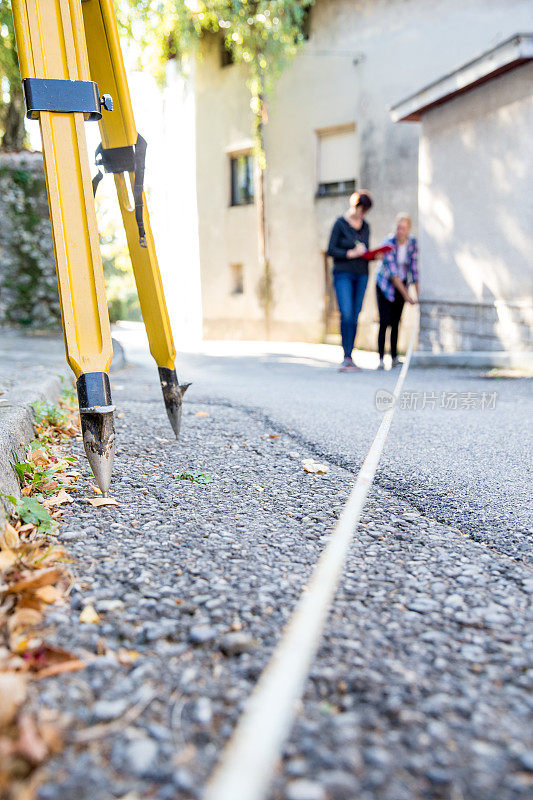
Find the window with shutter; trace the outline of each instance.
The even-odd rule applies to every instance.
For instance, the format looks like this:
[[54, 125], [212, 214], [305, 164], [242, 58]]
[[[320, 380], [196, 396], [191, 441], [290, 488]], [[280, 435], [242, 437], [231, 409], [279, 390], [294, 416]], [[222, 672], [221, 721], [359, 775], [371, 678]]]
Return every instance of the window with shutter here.
[[358, 168], [358, 157], [356, 133], [354, 124], [325, 130], [318, 132], [318, 149], [317, 158], [318, 176], [317, 197], [337, 195], [350, 194], [356, 189]]

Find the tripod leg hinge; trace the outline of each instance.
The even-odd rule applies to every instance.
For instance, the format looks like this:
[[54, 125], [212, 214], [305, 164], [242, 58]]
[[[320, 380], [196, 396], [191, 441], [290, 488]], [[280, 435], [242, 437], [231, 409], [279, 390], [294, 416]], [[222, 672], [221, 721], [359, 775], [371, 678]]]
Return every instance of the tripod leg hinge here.
[[142, 248], [147, 248], [147, 240], [143, 214], [144, 202], [143, 198], [145, 166], [147, 142], [139, 133], [135, 145], [111, 148], [104, 148], [101, 143], [97, 148], [95, 154], [95, 163], [99, 170], [98, 174], [93, 179], [93, 193], [95, 194], [103, 175], [100, 170], [101, 166], [106, 173], [118, 173], [129, 172], [134, 174], [133, 194], [135, 207], [135, 216], [139, 233], [139, 243]]

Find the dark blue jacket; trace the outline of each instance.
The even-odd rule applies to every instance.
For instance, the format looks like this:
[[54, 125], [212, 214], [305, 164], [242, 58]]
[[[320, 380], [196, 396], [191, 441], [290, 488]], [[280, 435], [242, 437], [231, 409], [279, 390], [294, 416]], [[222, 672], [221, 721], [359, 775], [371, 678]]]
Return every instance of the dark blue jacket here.
[[368, 275], [368, 261], [362, 258], [348, 259], [346, 256], [347, 251], [354, 248], [357, 242], [363, 243], [368, 250], [369, 246], [370, 229], [368, 224], [364, 219], [360, 231], [352, 227], [345, 217], [341, 216], [335, 222], [331, 234], [328, 247], [327, 254], [333, 258], [334, 264], [334, 273], [344, 273]]

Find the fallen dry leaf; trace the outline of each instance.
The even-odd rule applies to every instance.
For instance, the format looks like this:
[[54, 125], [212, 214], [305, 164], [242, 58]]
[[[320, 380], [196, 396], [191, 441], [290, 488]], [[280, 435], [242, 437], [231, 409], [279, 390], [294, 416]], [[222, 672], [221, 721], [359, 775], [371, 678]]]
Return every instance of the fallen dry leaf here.
[[7, 592], [11, 594], [29, 590], [34, 590], [43, 586], [54, 584], [61, 578], [64, 570], [60, 567], [46, 569], [23, 573], [24, 577], [15, 582], [8, 587]]
[[0, 572], [7, 569], [15, 564], [17, 560], [17, 556], [13, 551], [9, 550], [2, 550], [0, 553]]
[[[39, 565], [43, 568], [48, 567], [58, 562], [58, 560], [68, 558], [65, 550], [62, 546], [50, 545], [46, 551], [39, 550], [35, 552], [36, 559], [34, 562], [35, 566]], [[52, 515], [59, 514], [59, 511]]]
[[38, 646], [26, 650], [23, 654], [23, 660], [27, 670], [38, 673], [45, 669], [58, 664], [67, 663], [77, 659], [71, 652], [45, 642], [41, 642]]
[[95, 494], [100, 495], [102, 494], [101, 490], [96, 486], [94, 485], [90, 485], [90, 486], [92, 490]]
[[128, 666], [134, 663], [138, 660], [140, 653], [134, 650], [130, 650], [122, 649], [117, 652], [117, 659], [119, 663], [123, 666]]
[[69, 672], [76, 671], [86, 668], [86, 663], [79, 659], [72, 659], [72, 660], [51, 665], [39, 671], [35, 674], [35, 680], [39, 680], [50, 677]]
[[113, 506], [119, 506], [118, 502], [113, 498], [109, 497], [98, 497], [93, 499], [87, 499], [87, 502], [94, 507], [108, 506], [112, 505]]
[[46, 499], [42, 504], [45, 508], [49, 509], [53, 507], [63, 505], [61, 504], [69, 503], [73, 502], [73, 498], [62, 488], [58, 493], [58, 494]]
[[207, 412], [203, 411], [197, 411], [194, 416], [197, 417], [208, 417], [211, 415]]
[[63, 593], [58, 589], [55, 586], [49, 585], [36, 589], [35, 594], [39, 599], [48, 604], [51, 604], [59, 601], [63, 599]]
[[18, 547], [20, 543], [19, 539], [19, 535], [17, 531], [13, 526], [6, 522], [3, 540], [7, 549], [14, 549]]
[[33, 764], [40, 764], [47, 757], [48, 750], [45, 743], [40, 735], [34, 718], [28, 714], [21, 714], [19, 721], [19, 730], [20, 734], [18, 742], [16, 744], [16, 752]]
[[41, 621], [42, 615], [39, 610], [29, 607], [19, 608], [8, 618], [8, 628], [10, 633], [15, 634], [24, 630], [35, 626]]
[[24, 635], [15, 635], [15, 634], [10, 637], [9, 644], [11, 651], [15, 654], [23, 656], [27, 650], [39, 645], [40, 640], [36, 639], [31, 639]]
[[80, 614], [79, 619], [80, 623], [90, 624], [94, 624], [100, 622], [100, 618], [92, 605], [87, 605]]
[[29, 592], [19, 595], [18, 599], [17, 608], [20, 609], [25, 608], [29, 608], [33, 609], [37, 611], [41, 611], [42, 607], [42, 601], [38, 598], [37, 593], [38, 590], [35, 592]]
[[19, 534], [31, 531], [36, 529], [36, 525], [33, 523], [26, 523], [19, 528], [18, 531]]
[[10, 672], [0, 672], [0, 729], [10, 724], [24, 700], [26, 696], [26, 679], [20, 673]]
[[[43, 713], [44, 709], [42, 709], [39, 714], [39, 718], [38, 723], [41, 736], [47, 747], [49, 753], [58, 753], [62, 750], [63, 744], [63, 740], [60, 728], [53, 722], [43, 719]], [[55, 715], [55, 719], [57, 719], [57, 715]], [[18, 797], [17, 800], [21, 800]]]
[[317, 474], [324, 474], [328, 472], [329, 467], [326, 465], [316, 461], [312, 459], [305, 459], [302, 461], [302, 465], [306, 473]]
[[53, 481], [49, 481], [46, 483], [41, 485], [40, 488], [41, 490], [46, 492], [50, 492], [55, 490], [59, 484], [57, 480], [51, 480]]
[[270, 439], [275, 439], [279, 438], [279, 435], [275, 435], [271, 434], [269, 436]]
[[44, 451], [39, 449], [34, 451], [31, 455], [31, 460], [34, 464], [38, 465], [43, 466], [48, 464], [50, 460], [48, 455]]

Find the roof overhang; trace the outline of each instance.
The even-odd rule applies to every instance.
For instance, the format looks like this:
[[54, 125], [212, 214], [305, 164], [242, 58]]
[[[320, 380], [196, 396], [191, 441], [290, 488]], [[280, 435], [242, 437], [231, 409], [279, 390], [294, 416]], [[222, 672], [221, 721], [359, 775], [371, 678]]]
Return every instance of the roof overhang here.
[[492, 79], [533, 59], [533, 34], [516, 34], [462, 67], [453, 71], [397, 104], [390, 109], [391, 118], [394, 122], [403, 121], [420, 121], [425, 112], [454, 98]]

